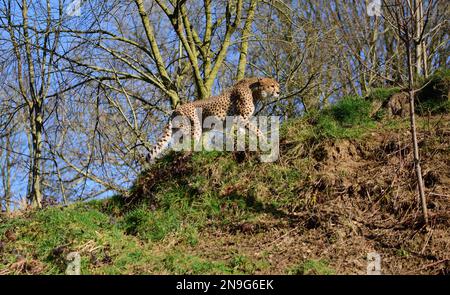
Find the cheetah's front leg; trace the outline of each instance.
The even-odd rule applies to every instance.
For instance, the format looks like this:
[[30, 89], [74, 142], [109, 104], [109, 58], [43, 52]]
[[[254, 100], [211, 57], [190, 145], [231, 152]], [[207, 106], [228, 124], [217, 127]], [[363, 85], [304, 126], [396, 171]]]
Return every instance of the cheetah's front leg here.
[[262, 133], [260, 129], [256, 126], [253, 123], [248, 117], [247, 119], [243, 119], [244, 125], [244, 127], [250, 131], [251, 132], [257, 135], [257, 137], [260, 143], [263, 142], [267, 142], [267, 139], [264, 133]]
[[254, 125], [251, 121], [247, 121], [245, 127], [250, 131], [254, 133], [259, 137], [257, 138], [261, 141], [262, 140], [266, 141], [267, 139], [264, 133], [262, 133], [258, 127]]
[[194, 151], [200, 151], [202, 147], [201, 144], [201, 140], [202, 130], [201, 123], [199, 119], [195, 119], [194, 121], [193, 119], [193, 128], [192, 135], [193, 137]]
[[267, 139], [264, 133], [262, 133], [258, 127], [254, 125], [250, 119], [250, 117], [242, 116], [238, 116], [235, 122], [236, 123], [241, 126], [242, 126], [254, 134], [258, 136], [257, 137], [260, 143], [263, 142], [267, 142]]

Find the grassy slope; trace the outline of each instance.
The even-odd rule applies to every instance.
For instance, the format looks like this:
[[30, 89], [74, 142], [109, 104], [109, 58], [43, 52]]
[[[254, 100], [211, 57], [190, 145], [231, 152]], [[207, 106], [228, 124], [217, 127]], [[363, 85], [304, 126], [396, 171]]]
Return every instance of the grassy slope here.
[[420, 213], [414, 193], [415, 184], [412, 170], [407, 119], [388, 120], [377, 114], [378, 120], [371, 119], [371, 104], [355, 98], [346, 98], [341, 103], [321, 113], [290, 121], [283, 125], [281, 133], [281, 157], [276, 163], [260, 163], [255, 153], [202, 152], [191, 154], [169, 154], [150, 171], [138, 179], [128, 198], [115, 197], [110, 199], [23, 213], [13, 217], [0, 216], [0, 273], [34, 273], [57, 274], [65, 272], [64, 258], [70, 251], [79, 251], [82, 257], [82, 274], [132, 274], [155, 273], [169, 274], [238, 273], [277, 273], [302, 274], [366, 273], [366, 253], [376, 251], [382, 254], [384, 273], [449, 273], [448, 250], [450, 246], [449, 221], [450, 118], [448, 114], [419, 118], [420, 142], [433, 231], [423, 232], [417, 222]]

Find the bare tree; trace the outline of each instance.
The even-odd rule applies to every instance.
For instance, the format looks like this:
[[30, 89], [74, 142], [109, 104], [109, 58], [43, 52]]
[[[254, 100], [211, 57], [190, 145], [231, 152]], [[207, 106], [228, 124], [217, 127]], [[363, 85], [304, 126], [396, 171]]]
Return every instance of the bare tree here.
[[[230, 53], [232, 47], [239, 47], [239, 59], [233, 67], [237, 67], [231, 79], [244, 77], [247, 63], [247, 53], [253, 32], [252, 25], [259, 0], [218, 2], [209, 0], [192, 2], [182, 1], [151, 1], [133, 0], [131, 4], [115, 0], [103, 9], [84, 11], [84, 25], [68, 25], [61, 30], [73, 41], [70, 46], [55, 53], [59, 60], [58, 68], [71, 83], [61, 86], [64, 90], [50, 94], [49, 97], [59, 97], [61, 101], [57, 109], [62, 118], [70, 118], [58, 130], [58, 142], [51, 142], [53, 155], [62, 160], [60, 170], [69, 167], [85, 180], [93, 181], [106, 188], [124, 193], [132, 180], [139, 172], [139, 166], [135, 163], [143, 160], [142, 147], [149, 149], [169, 111], [185, 100], [202, 99], [211, 95], [214, 87], [220, 87], [217, 80], [226, 81], [229, 76], [218, 75], [228, 69], [227, 59], [233, 59]], [[84, 111], [82, 117], [72, 113], [73, 106]], [[80, 145], [85, 148], [80, 157]], [[74, 133], [83, 135], [73, 138]], [[128, 15], [134, 16], [130, 23]]]
[[[413, 148], [414, 166], [421, 203], [424, 223], [428, 225], [428, 220], [427, 205], [421, 168], [415, 117], [415, 93], [414, 68], [416, 67], [418, 72], [422, 72], [423, 63], [421, 50], [422, 50], [423, 37], [428, 21], [429, 14], [435, 2], [430, 0], [427, 6], [423, 8], [423, 2], [420, 0], [393, 0], [391, 1], [384, 1], [385, 9], [388, 15], [384, 18], [395, 30], [403, 44], [405, 49], [407, 59], [408, 80], [407, 87], [409, 95], [410, 126]], [[414, 64], [413, 57], [414, 48], [416, 48], [417, 58]], [[422, 49], [417, 49], [418, 46]]]
[[[8, 34], [8, 43], [11, 47], [14, 59], [17, 80], [17, 84], [11, 86], [21, 98], [28, 111], [28, 121], [31, 140], [30, 153], [30, 182], [28, 196], [30, 204], [35, 207], [40, 207], [42, 200], [42, 150], [44, 126], [44, 103], [52, 82], [53, 65], [55, 57], [55, 51], [58, 45], [61, 25], [61, 18], [63, 13], [62, 0], [60, 0], [57, 11], [59, 18], [53, 15], [51, 0], [35, 3], [24, 0], [19, 4], [10, 0], [2, 0], [1, 26]], [[30, 7], [33, 12], [30, 14]], [[15, 13], [19, 11], [19, 16]]]
[[[89, 11], [89, 13], [103, 15], [95, 15], [94, 22], [88, 30], [83, 30], [70, 28], [65, 30], [70, 32], [83, 43], [89, 43], [95, 51], [101, 54], [105, 53], [121, 64], [122, 68], [127, 68], [129, 72], [114, 70], [108, 65], [89, 62], [82, 62], [67, 54], [61, 55], [74, 66], [91, 70], [90, 74], [98, 74], [95, 79], [102, 81], [128, 80], [132, 79], [144, 81], [155, 87], [165, 96], [169, 98], [172, 109], [181, 101], [176, 81], [178, 75], [189, 73], [195, 85], [198, 99], [203, 99], [210, 96], [218, 74], [225, 62], [231, 45], [235, 42], [241, 43], [241, 53], [236, 75], [243, 78], [245, 70], [248, 43], [255, 11], [259, 0], [251, 0], [246, 6], [245, 1], [237, 0], [224, 3], [208, 0], [192, 3], [181, 0], [176, 1], [158, 0], [151, 2], [140, 0], [133, 0], [136, 10], [132, 9], [129, 5], [118, 3], [112, 9], [98, 12]], [[101, 17], [114, 20], [118, 13], [133, 14], [139, 21], [132, 24], [117, 21], [113, 23], [106, 21], [102, 25], [95, 21]], [[186, 71], [180, 71], [176, 65], [179, 59], [188, 61], [190, 69]], [[173, 44], [179, 43], [181, 47], [181, 55], [178, 46], [167, 46], [168, 43]], [[213, 10], [222, 17], [212, 18]], [[129, 51], [121, 51], [117, 48], [127, 48]], [[128, 52], [138, 53], [131, 57]]]
[[11, 208], [12, 194], [11, 184], [12, 164], [12, 152], [11, 135], [9, 132], [2, 137], [4, 138], [0, 138], [0, 142], [4, 140], [4, 149], [0, 149], [0, 153], [1, 167], [0, 172], [2, 183], [3, 193], [1, 197], [0, 211], [3, 207], [6, 212], [9, 212]]

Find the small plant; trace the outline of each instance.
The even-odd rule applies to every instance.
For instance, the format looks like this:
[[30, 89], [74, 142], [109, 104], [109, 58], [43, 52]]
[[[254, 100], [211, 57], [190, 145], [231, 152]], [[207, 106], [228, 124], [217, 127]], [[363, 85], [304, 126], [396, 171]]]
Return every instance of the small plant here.
[[400, 257], [404, 257], [406, 258], [410, 256], [410, 253], [406, 250], [402, 248], [396, 250], [396, 254]]

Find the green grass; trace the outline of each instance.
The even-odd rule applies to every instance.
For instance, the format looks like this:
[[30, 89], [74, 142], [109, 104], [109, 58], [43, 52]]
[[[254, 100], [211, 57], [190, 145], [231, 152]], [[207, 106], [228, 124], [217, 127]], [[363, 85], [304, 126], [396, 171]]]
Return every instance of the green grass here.
[[174, 250], [165, 256], [162, 260], [162, 264], [165, 270], [172, 274], [192, 275], [201, 274], [252, 274], [269, 266], [268, 262], [264, 258], [255, 260], [241, 254], [235, 254], [227, 261], [221, 261], [207, 260], [199, 256], [182, 252], [178, 250]]
[[[5, 232], [13, 230], [17, 238], [14, 242], [6, 244], [5, 253], [0, 261], [0, 271], [17, 260], [17, 255], [42, 263], [44, 269], [39, 273], [52, 274], [64, 273], [66, 265], [65, 256], [72, 251], [79, 251], [82, 257], [81, 273], [88, 274], [164, 273], [183, 274], [224, 273], [245, 273], [257, 268], [250, 262], [232, 258], [228, 261], [211, 261], [197, 256], [184, 253], [186, 247], [195, 247], [199, 240], [199, 221], [204, 222], [208, 219], [200, 209], [195, 207], [189, 209], [179, 202], [168, 208], [151, 211], [141, 205], [113, 221], [111, 217], [100, 210], [110, 209], [109, 200], [72, 205], [67, 208], [51, 208], [34, 213], [30, 215], [6, 220], [0, 224], [0, 236], [4, 236]], [[166, 251], [154, 250], [153, 246], [170, 236], [177, 241], [178, 246]]]
[[[281, 135], [298, 138], [305, 142], [312, 141], [318, 141], [326, 139], [338, 140], [341, 139], [358, 139], [376, 126], [376, 121], [370, 116], [372, 105], [371, 101], [355, 96], [349, 96], [343, 98], [334, 104], [320, 111], [311, 112], [300, 119], [289, 121], [281, 128]], [[298, 128], [297, 134], [293, 134], [288, 132], [291, 128]]]
[[371, 106], [370, 102], [359, 97], [349, 97], [345, 97], [329, 108], [330, 109], [324, 113], [329, 113], [337, 122], [344, 126], [353, 126], [362, 124], [366, 123], [371, 120], [369, 116], [370, 114]]
[[131, 235], [135, 235], [143, 239], [148, 239], [152, 241], [160, 241], [169, 233], [178, 229], [181, 223], [180, 220], [179, 212], [175, 210], [169, 210], [149, 212], [148, 208], [142, 207], [131, 211], [126, 214], [123, 221], [123, 226], [126, 233]]
[[223, 262], [219, 262], [209, 261], [197, 256], [193, 255], [186, 254], [181, 252], [176, 251], [168, 255], [163, 259], [163, 264], [165, 268], [169, 273], [174, 274], [184, 275], [188, 274], [192, 275], [199, 274], [232, 274], [234, 270], [229, 267]]
[[82, 273], [96, 273], [97, 271], [86, 258], [90, 255], [95, 255], [97, 259], [101, 260], [108, 256], [112, 257], [118, 262], [112, 269], [108, 264], [104, 267], [110, 268], [110, 272], [120, 273], [127, 271], [121, 266], [121, 261], [126, 258], [123, 253], [133, 253], [137, 246], [134, 239], [126, 236], [120, 228], [116, 226], [109, 216], [86, 204], [78, 204], [65, 208], [50, 208], [19, 218], [10, 219], [0, 225], [0, 237], [8, 230], [13, 230], [18, 238], [13, 245], [14, 249], [6, 249], [11, 251], [6, 257], [7, 264], [15, 261], [18, 255], [43, 262], [45, 269], [45, 273], [54, 274], [63, 273], [65, 269], [64, 257], [71, 251], [81, 251], [85, 258], [82, 262]]
[[235, 254], [231, 260], [230, 265], [235, 273], [250, 274], [254, 274], [256, 271], [261, 270], [266, 268], [270, 265], [269, 264], [265, 258], [262, 258], [257, 260], [253, 260], [245, 255], [239, 254]]
[[292, 267], [287, 270], [287, 273], [293, 275], [330, 275], [334, 274], [334, 270], [332, 269], [328, 266], [328, 262], [324, 260], [307, 260], [305, 261]]

